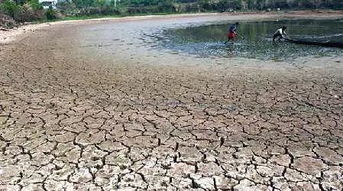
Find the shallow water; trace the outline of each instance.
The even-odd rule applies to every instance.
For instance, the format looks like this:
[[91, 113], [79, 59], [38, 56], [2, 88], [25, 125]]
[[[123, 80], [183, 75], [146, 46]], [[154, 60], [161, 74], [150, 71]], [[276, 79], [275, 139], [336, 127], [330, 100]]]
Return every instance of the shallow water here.
[[288, 26], [287, 32], [291, 38], [298, 39], [320, 41], [325, 42], [329, 41], [336, 42], [343, 42], [343, 19], [336, 20], [291, 20], [271, 21], [249, 22], [242, 22], [238, 28], [239, 38], [233, 43], [223, 44], [226, 40], [226, 32], [230, 23], [221, 23], [199, 26], [191, 26], [180, 28], [176, 28], [163, 31], [160, 35], [162, 35], [164, 40], [160, 42], [159, 47], [171, 50], [177, 53], [187, 53], [202, 57], [240, 57], [255, 58], [265, 60], [273, 60], [277, 61], [290, 60], [298, 57], [309, 56], [314, 56], [316, 57], [342, 55], [343, 49], [335, 48], [329, 48], [317, 46], [303, 45], [294, 44], [287, 42], [282, 42], [272, 43], [272, 36], [275, 31], [282, 26]]

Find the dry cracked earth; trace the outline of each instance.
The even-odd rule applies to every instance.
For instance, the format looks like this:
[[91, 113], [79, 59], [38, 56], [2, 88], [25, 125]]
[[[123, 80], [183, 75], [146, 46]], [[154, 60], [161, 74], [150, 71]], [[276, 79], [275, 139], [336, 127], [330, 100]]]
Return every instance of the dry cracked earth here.
[[338, 191], [343, 189], [343, 95], [342, 57], [330, 58], [327, 62], [333, 67], [297, 67], [286, 69], [270, 69], [229, 67], [218, 65], [209, 67], [194, 65], [188, 66], [138, 63], [134, 61], [106, 63], [97, 58], [91, 59], [81, 53], [76, 55], [73, 50], [84, 46], [79, 44], [80, 31], [90, 27], [82, 24], [57, 26], [34, 32], [25, 38], [0, 47], [0, 190], [200, 190], [299, 190]]

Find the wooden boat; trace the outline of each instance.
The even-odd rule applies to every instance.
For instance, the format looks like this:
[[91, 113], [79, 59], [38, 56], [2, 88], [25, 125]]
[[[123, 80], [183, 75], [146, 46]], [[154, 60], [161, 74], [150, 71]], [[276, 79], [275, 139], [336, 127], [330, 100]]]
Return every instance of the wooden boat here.
[[286, 39], [286, 41], [297, 44], [312, 45], [314, 45], [326, 47], [330, 47], [343, 48], [343, 42], [332, 42], [328, 41], [326, 42], [310, 41], [306, 40], [292, 39]]

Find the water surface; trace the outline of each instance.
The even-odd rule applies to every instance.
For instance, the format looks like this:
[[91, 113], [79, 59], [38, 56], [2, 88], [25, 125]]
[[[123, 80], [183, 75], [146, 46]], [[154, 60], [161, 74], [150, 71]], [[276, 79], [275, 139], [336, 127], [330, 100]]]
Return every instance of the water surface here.
[[187, 53], [202, 57], [241, 57], [254, 58], [266, 60], [270, 59], [277, 60], [290, 60], [299, 57], [308, 56], [312, 56], [316, 57], [342, 55], [343, 50], [338, 48], [330, 48], [317, 46], [301, 45], [284, 42], [272, 43], [272, 36], [275, 31], [282, 26], [288, 26], [287, 32], [291, 38], [325, 42], [329, 41], [334, 42], [343, 42], [343, 19], [335, 20], [291, 20], [271, 21], [249, 22], [241, 22], [238, 31], [240, 36], [235, 43], [223, 44], [226, 40], [226, 32], [230, 23], [222, 23], [199, 26], [193, 26], [171, 29], [163, 31], [162, 34], [165, 40], [160, 42], [160, 47], [166, 48], [176, 52], [180, 52]]

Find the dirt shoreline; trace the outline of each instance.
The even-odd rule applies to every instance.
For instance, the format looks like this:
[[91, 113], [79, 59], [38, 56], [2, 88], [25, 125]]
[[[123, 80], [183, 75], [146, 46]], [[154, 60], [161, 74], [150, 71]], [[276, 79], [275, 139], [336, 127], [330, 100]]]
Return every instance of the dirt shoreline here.
[[[337, 191], [343, 189], [343, 56], [324, 58], [299, 58], [292, 64], [236, 58], [221, 60], [196, 58], [148, 49], [155, 44], [148, 35], [161, 28], [222, 20], [255, 19], [259, 15], [205, 15], [200, 18], [191, 16], [186, 18], [165, 16], [152, 19], [146, 17], [111, 20], [67, 22], [35, 29], [31, 32], [19, 34], [15, 41], [0, 45], [0, 190], [12, 191], [27, 190], [90, 190], [94, 191], [131, 190], [214, 190], [260, 191], [271, 190], [314, 190]], [[258, 17], [264, 19], [281, 17], [273, 14]], [[324, 14], [316, 18], [338, 17]], [[300, 18], [310, 17], [306, 14]]]

